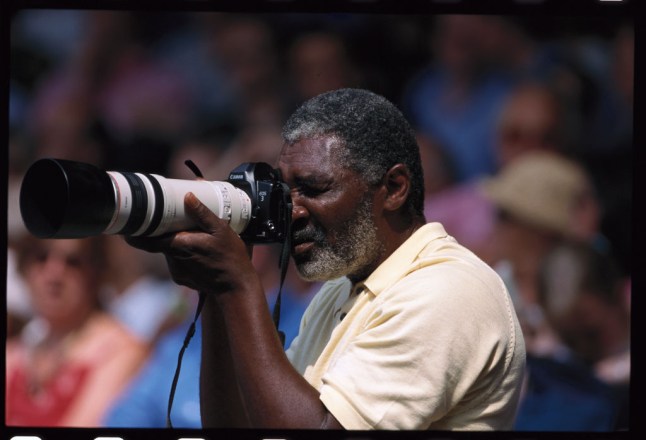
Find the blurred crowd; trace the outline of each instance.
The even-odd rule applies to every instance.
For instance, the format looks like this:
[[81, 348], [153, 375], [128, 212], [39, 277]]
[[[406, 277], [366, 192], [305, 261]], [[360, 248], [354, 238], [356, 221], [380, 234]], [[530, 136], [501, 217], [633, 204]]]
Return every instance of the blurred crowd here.
[[[183, 338], [196, 306], [196, 294], [171, 282], [163, 258], [130, 248], [119, 235], [77, 240], [37, 240], [25, 231], [18, 208], [19, 185], [26, 169], [36, 158], [55, 157], [91, 163], [106, 170], [146, 172], [182, 179], [195, 178], [183, 161], [191, 159], [209, 180], [223, 180], [241, 162], [274, 162], [281, 145], [281, 125], [292, 110], [307, 98], [340, 87], [364, 87], [387, 97], [400, 107], [418, 134], [425, 175], [427, 221], [442, 221], [447, 231], [493, 266], [505, 280], [524, 328], [529, 365], [515, 429], [537, 431], [609, 431], [629, 428], [633, 110], [634, 28], [628, 20], [464, 15], [242, 14], [207, 12], [137, 12], [34, 9], [21, 11], [11, 20], [9, 138], [6, 421], [7, 425], [165, 427], [168, 395]], [[198, 386], [200, 336], [198, 331], [187, 349], [171, 416], [175, 427], [200, 427]], [[281, 327], [290, 342], [297, 332], [301, 314], [318, 286], [299, 279], [290, 268], [283, 291]], [[277, 245], [256, 246], [253, 257], [272, 307], [279, 283]]]

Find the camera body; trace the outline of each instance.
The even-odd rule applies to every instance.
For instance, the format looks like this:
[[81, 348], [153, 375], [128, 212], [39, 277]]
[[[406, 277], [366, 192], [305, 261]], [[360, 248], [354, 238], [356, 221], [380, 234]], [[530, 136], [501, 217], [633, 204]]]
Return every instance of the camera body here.
[[279, 171], [264, 162], [243, 163], [230, 172], [228, 182], [245, 192], [251, 199], [252, 212], [249, 223], [239, 236], [247, 243], [267, 243], [284, 242], [290, 230], [292, 206], [289, 187], [282, 181]]
[[29, 232], [40, 238], [80, 238], [101, 234], [117, 234], [131, 236], [156, 236], [171, 232], [192, 229], [197, 227], [184, 212], [184, 196], [191, 191], [219, 217], [228, 221], [230, 226], [249, 244], [283, 242], [289, 232], [291, 220], [291, 203], [289, 189], [281, 179], [279, 171], [262, 162], [241, 164], [230, 173], [227, 181], [216, 181], [169, 179], [159, 175], [128, 172], [104, 171], [90, 164], [60, 159], [45, 158], [36, 161], [28, 169], [23, 179], [20, 192], [20, 207], [22, 218]]

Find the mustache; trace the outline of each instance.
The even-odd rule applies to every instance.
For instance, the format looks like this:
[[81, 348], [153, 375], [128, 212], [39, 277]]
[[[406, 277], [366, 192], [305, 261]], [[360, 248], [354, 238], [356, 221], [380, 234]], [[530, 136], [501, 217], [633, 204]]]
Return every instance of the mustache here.
[[319, 243], [323, 242], [325, 238], [325, 234], [323, 230], [314, 226], [310, 226], [296, 231], [293, 231], [292, 236], [292, 240], [293, 244], [298, 244], [300, 243], [313, 241], [314, 242]]

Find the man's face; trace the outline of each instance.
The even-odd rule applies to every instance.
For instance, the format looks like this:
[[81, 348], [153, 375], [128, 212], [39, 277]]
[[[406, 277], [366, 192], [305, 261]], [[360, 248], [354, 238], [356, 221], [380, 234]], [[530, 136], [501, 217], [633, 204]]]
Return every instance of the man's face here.
[[378, 237], [373, 208], [374, 193], [358, 174], [343, 164], [338, 141], [329, 136], [313, 139], [306, 139], [284, 147], [279, 158], [279, 167], [284, 178], [291, 189], [291, 195], [294, 206], [292, 223], [293, 239], [292, 256], [302, 277], [308, 280], [322, 281], [346, 275], [355, 280], [362, 280], [374, 269], [383, 252], [383, 246]]

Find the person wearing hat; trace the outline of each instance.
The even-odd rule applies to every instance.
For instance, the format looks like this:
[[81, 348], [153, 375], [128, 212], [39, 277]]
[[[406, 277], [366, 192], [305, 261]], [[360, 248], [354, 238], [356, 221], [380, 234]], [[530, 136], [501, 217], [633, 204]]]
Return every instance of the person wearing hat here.
[[[600, 208], [588, 173], [581, 164], [558, 153], [540, 150], [526, 152], [513, 161], [496, 176], [482, 181], [480, 188], [485, 197], [491, 201], [498, 213], [492, 242], [496, 245], [497, 262], [493, 266], [504, 280], [511, 294], [522, 327], [527, 349], [527, 372], [514, 429], [522, 431], [611, 431], [617, 426], [617, 402], [611, 393], [610, 387], [596, 376], [590, 367], [576, 360], [572, 355], [574, 348], [561, 329], [554, 326], [548, 315], [553, 307], [545, 308], [545, 303], [541, 300], [543, 269], [548, 259], [564, 246], [579, 246], [587, 248], [602, 248], [603, 238], [600, 233]], [[560, 282], [552, 277], [551, 294], [555, 301], [562, 303], [566, 300], [570, 265], [566, 265], [560, 269]], [[559, 289], [554, 282], [561, 284]]]
[[556, 349], [556, 342], [552, 334], [543, 324], [542, 314], [538, 305], [537, 284], [538, 268], [543, 257], [554, 246], [564, 240], [572, 240], [584, 242], [594, 242], [602, 240], [599, 230], [600, 208], [590, 179], [584, 167], [575, 161], [558, 153], [538, 150], [527, 152], [504, 168], [498, 175], [482, 180], [480, 190], [494, 204], [497, 214], [493, 237], [495, 260], [494, 266], [504, 279], [513, 298], [526, 333], [527, 350], [543, 354]]

